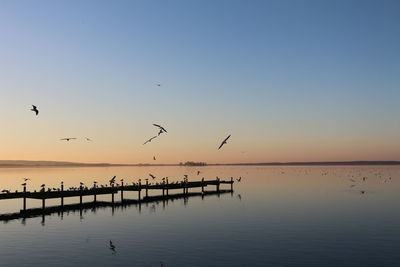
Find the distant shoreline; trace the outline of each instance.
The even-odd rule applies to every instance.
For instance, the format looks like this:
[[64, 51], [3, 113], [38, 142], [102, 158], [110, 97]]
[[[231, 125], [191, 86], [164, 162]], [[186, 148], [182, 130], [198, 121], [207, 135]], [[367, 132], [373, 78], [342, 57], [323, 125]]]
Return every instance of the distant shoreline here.
[[[121, 164], [99, 163], [84, 163], [68, 162], [46, 161], [18, 161], [0, 160], [0, 168], [29, 168], [52, 167], [56, 168], [65, 167], [130, 167], [128, 166], [136, 167], [159, 166], [170, 166], [193, 167], [204, 167], [202, 166], [192, 166], [176, 164], [141, 164], [143, 163], [135, 164]], [[224, 163], [220, 164], [212, 163], [204, 166], [373, 166], [382, 165], [387, 166], [400, 165], [400, 161], [329, 161], [327, 162], [282, 162], [238, 163]]]

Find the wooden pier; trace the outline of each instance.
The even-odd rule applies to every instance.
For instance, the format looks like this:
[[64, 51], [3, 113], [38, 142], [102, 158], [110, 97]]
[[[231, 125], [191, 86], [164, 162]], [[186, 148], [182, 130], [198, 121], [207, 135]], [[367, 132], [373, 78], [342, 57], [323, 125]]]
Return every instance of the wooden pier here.
[[[0, 220], [8, 220], [14, 218], [20, 218], [29, 217], [36, 214], [50, 213], [61, 210], [66, 210], [92, 207], [99, 206], [109, 206], [129, 204], [137, 204], [170, 199], [194, 196], [202, 196], [206, 195], [233, 192], [233, 178], [227, 181], [218, 179], [214, 180], [186, 181], [172, 183], [168, 183], [168, 179], [161, 183], [153, 184], [149, 184], [147, 179], [145, 184], [138, 183], [131, 185], [124, 185], [123, 181], [120, 185], [116, 186], [112, 185], [105, 187], [98, 187], [95, 182], [93, 187], [89, 188], [81, 186], [76, 189], [72, 189], [64, 190], [64, 186], [61, 182], [61, 188], [57, 190], [47, 191], [43, 189], [38, 192], [33, 192], [27, 191], [25, 185], [22, 192], [12, 192], [0, 194], [0, 200], [11, 199], [22, 199], [22, 208], [19, 213], [15, 213], [6, 215], [0, 215]], [[27, 199], [35, 199], [42, 200], [42, 208], [28, 209], [26, 208]], [[60, 199], [60, 206], [46, 207], [45, 203], [47, 199]], [[138, 191], [137, 199], [128, 199], [124, 198], [124, 191]], [[64, 198], [79, 197], [79, 203], [64, 205]], [[97, 201], [97, 195], [111, 195], [111, 202]], [[154, 190], [161, 191], [161, 195], [149, 196], [149, 190]], [[230, 185], [230, 190], [220, 190], [220, 184], [226, 184]], [[93, 201], [84, 203], [83, 197], [93, 196]], [[215, 186], [215, 191], [205, 191], [206, 186]], [[189, 189], [201, 188], [201, 192], [189, 192]], [[114, 195], [120, 193], [121, 201], [116, 201]], [[181, 193], [169, 193], [173, 190], [182, 190]], [[142, 198], [142, 189], [145, 195]]]

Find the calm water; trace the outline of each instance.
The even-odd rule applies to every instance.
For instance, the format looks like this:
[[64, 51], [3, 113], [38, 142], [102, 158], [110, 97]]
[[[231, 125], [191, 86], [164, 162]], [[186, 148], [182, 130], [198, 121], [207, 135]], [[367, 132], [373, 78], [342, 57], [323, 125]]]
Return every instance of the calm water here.
[[[181, 180], [184, 174], [189, 174], [189, 180], [207, 179], [236, 177], [243, 176], [242, 182], [234, 184], [234, 193], [217, 196], [197, 197], [165, 203], [143, 204], [140, 209], [134, 205], [121, 209], [102, 208], [95, 211], [65, 213], [62, 217], [56, 214], [45, 217], [45, 222], [41, 217], [10, 221], [0, 224], [0, 266], [159, 266], [162, 261], [165, 267], [174, 266], [400, 266], [400, 167], [221, 167], [196, 168], [182, 167], [122, 167], [100, 168], [32, 168], [20, 169], [6, 168], [0, 169], [0, 189], [21, 190], [22, 177], [31, 177], [27, 190], [37, 190], [43, 182], [48, 187], [58, 187], [62, 180], [67, 187], [76, 186], [81, 182], [91, 185], [94, 180], [104, 185], [114, 174], [128, 182], [137, 181], [139, 177], [144, 177], [151, 173], [157, 176], [169, 176], [170, 180]], [[16, 212], [21, 208], [21, 200], [1, 200], [0, 213]], [[28, 208], [41, 206], [39, 200], [28, 200]], [[116, 245], [116, 254], [109, 249], [109, 239]], [[137, 192], [127, 192], [125, 198], [137, 198]], [[46, 205], [56, 205], [60, 200], [47, 201]], [[110, 196], [103, 196], [97, 199], [109, 200]], [[79, 199], [71, 199], [66, 202], [76, 203]], [[92, 201], [88, 196], [84, 201]], [[197, 176], [197, 169], [202, 173]]]

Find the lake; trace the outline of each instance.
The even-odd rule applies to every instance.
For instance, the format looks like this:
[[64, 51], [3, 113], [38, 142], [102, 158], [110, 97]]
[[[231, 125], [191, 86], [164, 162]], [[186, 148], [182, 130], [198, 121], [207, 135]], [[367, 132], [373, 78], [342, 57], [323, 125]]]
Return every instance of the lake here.
[[[196, 197], [171, 201], [111, 208], [111, 207], [44, 216], [0, 222], [0, 266], [162, 266], [228, 266], [400, 266], [400, 166], [295, 166], [229, 166], [183, 167], [90, 167], [68, 168], [0, 168], [0, 189], [22, 190], [23, 177], [29, 177], [27, 190], [39, 190], [42, 183], [51, 188], [60, 186], [60, 182], [64, 181], [65, 187], [79, 186], [80, 181], [91, 186], [95, 180], [100, 184], [106, 184], [111, 177], [124, 178], [125, 183], [135, 182], [152, 174], [158, 177], [168, 176], [170, 181], [181, 181], [186, 173], [191, 181], [217, 178], [226, 179], [242, 177], [242, 181], [234, 183], [234, 193]], [[16, 212], [22, 208], [22, 199], [16, 200], [0, 200], [0, 214]], [[28, 208], [41, 207], [41, 201], [28, 199]], [[125, 192], [124, 198], [137, 198], [137, 192]], [[60, 204], [58, 199], [45, 202], [47, 206]], [[98, 200], [110, 201], [110, 195], [98, 196]], [[65, 204], [78, 202], [79, 198], [65, 199]], [[110, 249], [109, 240], [115, 245], [115, 251]], [[85, 202], [91, 202], [93, 197], [84, 197]], [[221, 189], [229, 189], [229, 185], [221, 185]]]

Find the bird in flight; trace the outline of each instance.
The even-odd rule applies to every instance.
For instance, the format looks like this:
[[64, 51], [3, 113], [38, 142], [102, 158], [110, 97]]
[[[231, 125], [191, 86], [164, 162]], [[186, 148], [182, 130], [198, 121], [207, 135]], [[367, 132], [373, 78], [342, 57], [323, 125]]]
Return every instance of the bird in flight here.
[[242, 177], [238, 177], [240, 178], [236, 179], [238, 182], [241, 182]]
[[63, 138], [59, 140], [63, 141], [68, 141], [78, 139], [76, 138]]
[[202, 172], [199, 171], [197, 171], [197, 175], [198, 175]]
[[156, 177], [154, 175], [150, 174], [148, 175], [154, 180]]
[[93, 141], [89, 138], [85, 137], [86, 141]]
[[40, 113], [39, 112], [36, 106], [34, 105], [32, 105], [32, 107], [31, 111], [35, 112], [36, 116]]
[[157, 87], [160, 87], [162, 85], [159, 83], [155, 85], [159, 86]]
[[155, 126], [159, 128], [160, 130], [158, 134], [159, 135], [165, 132], [166, 134], [167, 132], [167, 130], [163, 127], [162, 126], [157, 124], [153, 124], [153, 126]]
[[148, 140], [144, 143], [142, 144], [144, 145], [150, 142], [154, 139], [158, 137], [156, 136], [154, 136]]
[[32, 179], [29, 178], [22, 178], [25, 182]]
[[231, 135], [228, 135], [223, 141], [220, 145], [218, 149], [218, 150], [222, 148], [223, 145], [227, 144], [227, 140], [229, 139]]
[[20, 185], [25, 186], [26, 186], [26, 183], [24, 183]]
[[114, 183], [115, 183], [116, 176], [115, 176], [109, 180], [110, 185]]

